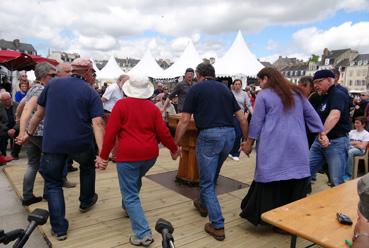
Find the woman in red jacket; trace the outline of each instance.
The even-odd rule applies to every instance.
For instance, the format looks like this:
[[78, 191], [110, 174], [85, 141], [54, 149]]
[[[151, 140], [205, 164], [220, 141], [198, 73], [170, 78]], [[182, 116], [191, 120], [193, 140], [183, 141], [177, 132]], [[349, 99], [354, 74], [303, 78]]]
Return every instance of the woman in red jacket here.
[[101, 169], [105, 169], [108, 163], [109, 154], [114, 145], [116, 137], [119, 141], [116, 157], [120, 189], [123, 198], [122, 205], [124, 213], [130, 217], [131, 225], [134, 234], [130, 238], [131, 244], [136, 245], [149, 246], [153, 241], [152, 234], [140, 202], [139, 194], [142, 183], [141, 179], [155, 163], [159, 153], [158, 142], [160, 142], [170, 150], [173, 159], [177, 158], [180, 152], [162, 118], [160, 110], [148, 99], [153, 95], [154, 88], [147, 78], [131, 77], [123, 86], [123, 91], [127, 97], [118, 101], [113, 108], [106, 128], [103, 145], [100, 155], [96, 161], [96, 166]]

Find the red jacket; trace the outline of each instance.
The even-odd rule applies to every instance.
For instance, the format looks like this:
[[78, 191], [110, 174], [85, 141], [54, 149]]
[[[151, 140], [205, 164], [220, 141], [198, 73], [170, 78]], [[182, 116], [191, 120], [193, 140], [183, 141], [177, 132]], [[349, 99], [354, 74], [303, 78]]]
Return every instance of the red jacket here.
[[160, 142], [165, 146], [173, 153], [177, 152], [177, 147], [174, 142], [167, 127], [163, 120], [159, 109], [151, 102], [148, 100], [127, 97], [118, 101], [113, 108], [106, 127], [103, 145], [100, 155], [101, 158], [107, 160], [109, 156], [109, 154], [115, 143], [115, 139], [119, 137], [119, 144], [116, 155], [116, 162], [130, 162], [150, 160], [158, 157], [159, 153], [158, 143]]

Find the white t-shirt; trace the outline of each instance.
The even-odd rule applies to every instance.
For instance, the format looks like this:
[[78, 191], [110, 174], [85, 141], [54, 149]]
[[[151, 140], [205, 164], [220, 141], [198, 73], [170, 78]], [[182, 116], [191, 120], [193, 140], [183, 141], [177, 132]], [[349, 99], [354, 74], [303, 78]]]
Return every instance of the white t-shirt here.
[[[355, 129], [349, 132], [349, 140], [352, 141], [362, 141], [369, 142], [369, 132], [365, 130], [359, 132]], [[352, 144], [351, 146], [350, 144], [350, 149], [353, 148]]]
[[111, 112], [115, 104], [118, 100], [123, 98], [123, 90], [118, 86], [119, 85], [115, 83], [109, 86], [108, 86], [105, 92], [102, 97], [108, 100], [109, 101], [104, 102], [103, 105], [104, 110]]

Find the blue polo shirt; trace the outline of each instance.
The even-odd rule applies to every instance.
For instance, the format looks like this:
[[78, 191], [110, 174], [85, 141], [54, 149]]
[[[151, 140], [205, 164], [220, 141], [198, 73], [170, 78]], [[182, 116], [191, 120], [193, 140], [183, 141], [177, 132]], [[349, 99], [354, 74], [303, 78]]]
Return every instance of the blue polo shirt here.
[[65, 77], [51, 80], [45, 88], [38, 99], [38, 104], [45, 107], [44, 128], [42, 151], [46, 153], [69, 154], [80, 153], [90, 148], [93, 143], [94, 138], [92, 126], [92, 119], [96, 117], [103, 117], [103, 107], [99, 96], [96, 91], [80, 78], [72, 77]]
[[214, 80], [204, 80], [192, 86], [187, 95], [184, 104], [182, 112], [193, 114], [195, 119], [196, 127], [200, 130], [219, 127], [233, 127], [233, 114], [241, 109], [240, 108], [232, 92], [223, 84]]

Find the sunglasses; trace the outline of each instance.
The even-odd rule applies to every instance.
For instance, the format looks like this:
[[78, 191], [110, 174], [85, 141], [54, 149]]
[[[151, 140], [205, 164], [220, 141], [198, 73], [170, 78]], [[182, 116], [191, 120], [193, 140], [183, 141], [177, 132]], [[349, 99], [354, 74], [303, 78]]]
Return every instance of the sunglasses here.
[[48, 73], [50, 74], [46, 74], [51, 77], [54, 77], [58, 74], [54, 73]]

